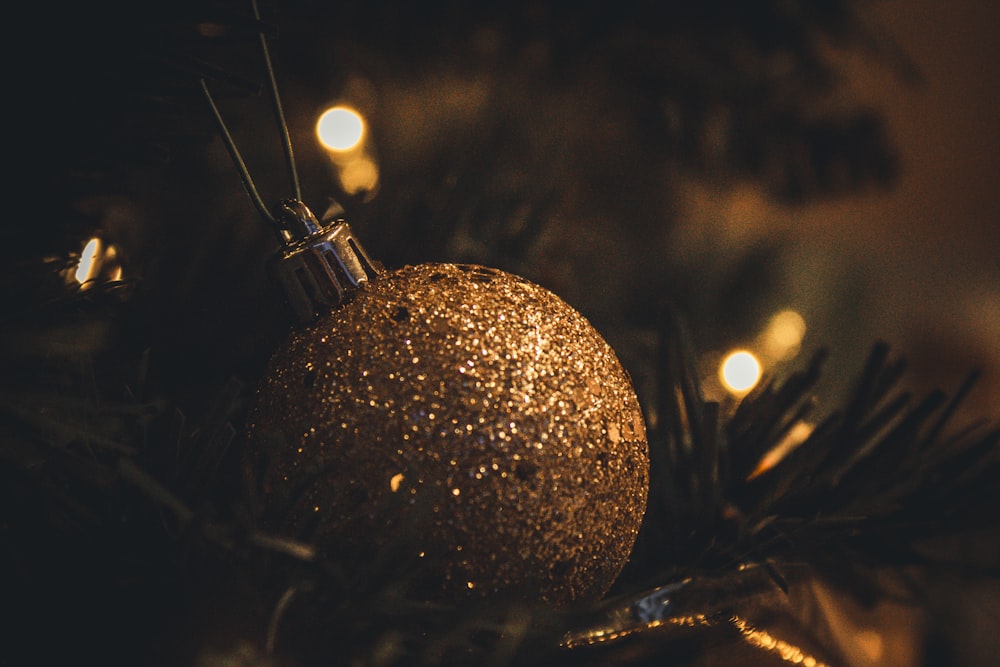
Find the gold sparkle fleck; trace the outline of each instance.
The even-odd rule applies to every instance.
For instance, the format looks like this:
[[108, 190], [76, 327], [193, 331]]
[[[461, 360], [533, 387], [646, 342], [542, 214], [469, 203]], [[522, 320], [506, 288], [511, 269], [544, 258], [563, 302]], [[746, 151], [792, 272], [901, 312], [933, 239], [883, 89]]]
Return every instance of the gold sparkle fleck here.
[[396, 473], [390, 480], [390, 488], [393, 493], [397, 492], [401, 484], [404, 479], [404, 475], [401, 473]]

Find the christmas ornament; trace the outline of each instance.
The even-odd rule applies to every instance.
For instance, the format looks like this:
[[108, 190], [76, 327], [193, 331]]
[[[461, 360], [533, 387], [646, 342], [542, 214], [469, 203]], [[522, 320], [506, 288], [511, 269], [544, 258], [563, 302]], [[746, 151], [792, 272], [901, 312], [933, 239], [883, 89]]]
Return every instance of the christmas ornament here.
[[251, 412], [248, 433], [248, 466], [262, 489], [262, 521], [271, 529], [312, 542], [327, 558], [357, 560], [394, 552], [416, 569], [420, 593], [443, 596], [513, 593], [556, 604], [598, 598], [608, 590], [628, 558], [644, 514], [648, 484], [648, 449], [641, 410], [629, 379], [609, 346], [582, 315], [545, 289], [512, 275], [478, 266], [429, 264], [387, 272], [367, 254], [344, 221], [321, 224], [300, 199], [297, 176], [265, 40], [261, 39], [295, 195], [270, 212], [263, 204], [203, 79], [201, 87], [257, 211], [272, 225], [283, 248], [271, 268], [302, 327], [273, 355]]
[[510, 274], [475, 266], [426, 264], [383, 274], [358, 289], [352, 300], [294, 335], [272, 357], [251, 418], [250, 439], [258, 455], [265, 457], [265, 502], [288, 510], [281, 527], [335, 555], [393, 549], [398, 530], [412, 530], [405, 549], [420, 562], [423, 581], [446, 594], [519, 591], [556, 604], [596, 598], [606, 593], [628, 557], [645, 509], [648, 480], [647, 446], [641, 411], [628, 378], [609, 346], [582, 316], [549, 291]]

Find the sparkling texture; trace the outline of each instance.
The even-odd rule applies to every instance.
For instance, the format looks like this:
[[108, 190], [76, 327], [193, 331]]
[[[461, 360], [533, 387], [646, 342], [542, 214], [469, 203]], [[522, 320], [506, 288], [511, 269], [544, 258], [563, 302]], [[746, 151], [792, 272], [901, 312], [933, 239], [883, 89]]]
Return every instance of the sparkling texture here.
[[445, 597], [510, 592], [557, 604], [596, 599], [607, 591], [628, 558], [644, 514], [648, 487], [648, 449], [642, 413], [629, 379], [610, 347], [583, 316], [547, 290], [508, 273], [471, 265], [425, 264], [388, 273], [360, 289], [352, 300], [305, 330], [294, 333], [272, 358], [250, 416], [248, 461], [263, 494], [262, 515], [283, 533], [312, 542], [329, 557], [375, 558], [389, 550], [418, 563], [423, 587]]

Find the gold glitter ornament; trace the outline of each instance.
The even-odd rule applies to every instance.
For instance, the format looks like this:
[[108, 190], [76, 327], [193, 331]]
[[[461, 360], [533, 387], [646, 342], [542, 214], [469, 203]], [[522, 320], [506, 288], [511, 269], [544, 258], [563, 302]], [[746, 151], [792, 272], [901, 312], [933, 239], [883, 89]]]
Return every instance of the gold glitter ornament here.
[[250, 458], [258, 472], [264, 513], [275, 517], [272, 528], [310, 542], [329, 558], [367, 559], [391, 551], [418, 568], [422, 594], [447, 597], [512, 593], [555, 604], [597, 599], [608, 590], [628, 558], [644, 514], [648, 487], [648, 450], [641, 411], [629, 379], [610, 347], [583, 316], [549, 291], [508, 273], [470, 265], [426, 264], [361, 279], [349, 301], [293, 335], [272, 357], [252, 410], [249, 429]]
[[204, 78], [199, 84], [252, 203], [276, 233], [282, 249], [273, 265], [275, 279], [284, 290], [293, 314], [304, 324], [273, 356], [250, 414], [247, 466], [262, 492], [261, 518], [278, 517], [270, 527], [314, 543], [325, 557], [340, 559], [379, 558], [390, 552], [417, 563], [422, 589], [432, 595], [516, 593], [557, 604], [598, 598], [608, 590], [628, 558], [644, 514], [648, 485], [648, 448], [641, 411], [629, 379], [609, 346], [581, 315], [544, 288], [499, 271], [469, 265], [421, 265], [387, 273], [368, 257], [343, 220], [322, 225], [302, 201], [295, 161], [263, 31], [261, 45], [295, 199], [282, 200], [273, 212], [266, 209]]

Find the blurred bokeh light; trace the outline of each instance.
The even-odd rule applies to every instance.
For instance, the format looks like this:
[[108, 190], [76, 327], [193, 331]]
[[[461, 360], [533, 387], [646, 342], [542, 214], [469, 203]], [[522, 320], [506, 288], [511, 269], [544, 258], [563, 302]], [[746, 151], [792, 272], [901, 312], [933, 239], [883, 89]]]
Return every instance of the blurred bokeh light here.
[[732, 352], [725, 357], [719, 369], [720, 377], [724, 387], [733, 394], [741, 395], [751, 390], [760, 380], [762, 373], [762, 367], [755, 355], [746, 350], [738, 350]]
[[365, 134], [365, 123], [361, 115], [355, 110], [345, 106], [335, 106], [325, 111], [317, 121], [316, 130], [317, 135], [322, 145], [329, 150], [339, 152], [347, 152], [358, 148], [361, 144]]

